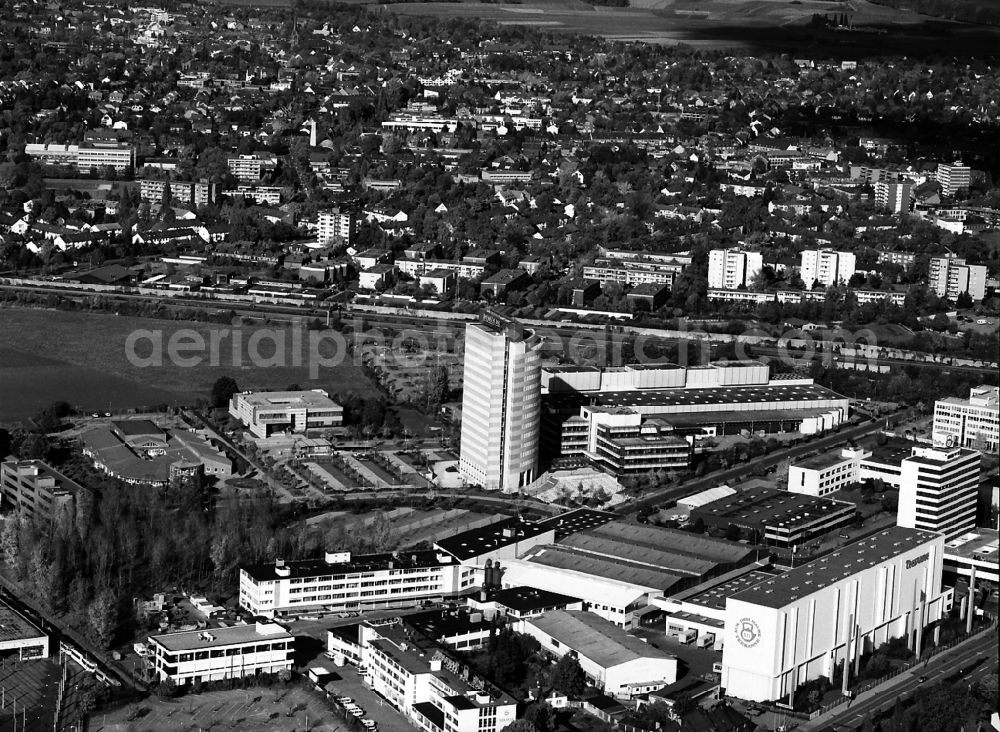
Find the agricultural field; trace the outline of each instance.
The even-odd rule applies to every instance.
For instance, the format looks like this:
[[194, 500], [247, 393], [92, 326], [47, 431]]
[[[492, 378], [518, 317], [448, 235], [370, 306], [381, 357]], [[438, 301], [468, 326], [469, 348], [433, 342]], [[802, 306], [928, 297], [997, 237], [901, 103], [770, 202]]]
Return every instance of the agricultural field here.
[[[64, 400], [84, 411], [116, 412], [154, 404], [183, 405], [207, 397], [216, 378], [230, 375], [240, 387], [281, 389], [296, 383], [303, 388], [323, 388], [332, 393], [369, 392], [375, 387], [349, 357], [330, 367], [319, 361], [316, 369], [310, 369], [309, 333], [304, 333], [300, 344], [286, 325], [277, 325], [264, 334], [264, 325], [228, 325], [119, 316], [104, 313], [12, 308], [0, 308], [0, 371], [0, 422], [24, 420], [52, 401]], [[175, 351], [181, 358], [171, 358], [170, 339], [182, 329], [206, 346]], [[334, 360], [333, 343], [321, 340], [315, 350], [325, 359]], [[154, 334], [137, 339], [129, 357], [129, 337], [141, 331]], [[155, 350], [163, 354], [158, 363], [152, 358]], [[213, 354], [213, 337], [218, 343]]]

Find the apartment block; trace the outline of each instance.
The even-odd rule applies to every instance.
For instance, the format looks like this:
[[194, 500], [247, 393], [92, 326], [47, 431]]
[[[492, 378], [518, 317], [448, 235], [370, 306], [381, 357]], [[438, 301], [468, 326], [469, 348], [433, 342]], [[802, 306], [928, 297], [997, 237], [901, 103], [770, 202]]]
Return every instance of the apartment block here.
[[217, 200], [218, 194], [217, 186], [208, 180], [192, 181], [162, 180], [156, 179], [140, 179], [140, 198], [149, 201], [160, 201], [165, 191], [169, 186], [170, 197], [188, 205], [198, 207], [213, 203]]
[[981, 386], [971, 389], [969, 399], [953, 397], [938, 400], [935, 404], [932, 437], [936, 445], [951, 447], [964, 447], [995, 453], [1000, 447], [1000, 388], [993, 386]]
[[106, 141], [95, 141], [86, 143], [80, 145], [78, 151], [77, 166], [80, 171], [98, 170], [104, 167], [111, 167], [118, 171], [123, 171], [135, 167], [135, 151], [132, 146], [122, 143]]
[[39, 460], [8, 460], [0, 464], [0, 506], [9, 507], [24, 515], [57, 521], [65, 521], [72, 520], [75, 514], [75, 503], [78, 495], [86, 489]]
[[875, 202], [878, 207], [896, 214], [909, 212], [912, 204], [912, 192], [913, 186], [912, 182], [898, 182], [880, 181], [875, 184]]
[[968, 265], [965, 260], [950, 253], [944, 256], [931, 258], [929, 262], [928, 279], [929, 286], [938, 296], [954, 301], [961, 293], [968, 293], [972, 300], [978, 302], [985, 298], [985, 292], [987, 273], [987, 267], [980, 265]]
[[801, 253], [800, 275], [807, 289], [812, 289], [817, 282], [821, 285], [827, 287], [839, 284], [847, 284], [855, 272], [856, 257], [853, 253], [826, 249], [819, 250], [806, 250]]
[[275, 165], [274, 159], [268, 156], [263, 156], [255, 155], [241, 155], [228, 158], [227, 162], [230, 172], [242, 183], [255, 183], [260, 179], [266, 170], [272, 169]]
[[713, 288], [732, 290], [748, 286], [756, 275], [761, 271], [763, 265], [762, 256], [759, 252], [751, 252], [736, 248], [728, 249], [712, 249], [709, 254], [708, 287]]
[[356, 219], [354, 214], [338, 210], [319, 212], [317, 223], [317, 233], [319, 241], [323, 244], [328, 244], [338, 239], [348, 244], [352, 241], [356, 225]]

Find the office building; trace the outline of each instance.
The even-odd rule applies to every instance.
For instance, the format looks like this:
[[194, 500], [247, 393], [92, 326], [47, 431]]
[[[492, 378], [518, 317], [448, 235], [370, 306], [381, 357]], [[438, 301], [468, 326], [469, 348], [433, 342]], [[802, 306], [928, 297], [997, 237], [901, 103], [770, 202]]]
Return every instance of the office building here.
[[977, 527], [972, 531], [945, 542], [943, 569], [947, 584], [960, 577], [970, 580], [974, 570], [976, 582], [985, 581], [1000, 584], [1000, 533], [995, 529]]
[[954, 302], [960, 294], [967, 293], [973, 301], [978, 302], [984, 299], [987, 275], [987, 267], [980, 265], [968, 265], [965, 259], [950, 253], [944, 256], [931, 258], [929, 262], [928, 277], [928, 285], [939, 297], [946, 298]]
[[101, 168], [110, 167], [119, 172], [134, 168], [135, 164], [135, 149], [130, 145], [113, 141], [90, 141], [79, 145], [77, 164], [78, 169], [83, 172], [94, 171], [100, 171]]
[[950, 397], [935, 402], [932, 436], [935, 445], [950, 447], [955, 446], [977, 449], [989, 453], [996, 453], [1000, 446], [1000, 388], [993, 386], [979, 386], [971, 389], [969, 399]]
[[804, 682], [823, 676], [833, 679], [841, 663], [853, 678], [861, 658], [891, 639], [905, 637], [909, 648], [919, 651], [922, 631], [929, 624], [943, 617], [952, 605], [952, 590], [941, 591], [944, 538], [936, 533], [893, 526], [779, 575], [767, 578], [729, 596], [726, 600], [721, 684], [727, 695], [751, 701], [783, 700], [793, 704], [795, 691]]
[[806, 250], [801, 253], [800, 275], [807, 289], [813, 289], [816, 284], [828, 287], [835, 285], [846, 285], [855, 273], [855, 266], [856, 258], [853, 253], [826, 249]]
[[537, 473], [540, 409], [540, 374], [539, 339], [512, 320], [488, 312], [481, 320], [466, 326], [460, 456], [459, 469], [466, 480], [490, 490], [516, 492], [533, 482]]
[[971, 167], [963, 165], [961, 161], [957, 161], [951, 164], [938, 164], [936, 177], [938, 182], [941, 186], [941, 191], [944, 196], [952, 196], [961, 190], [968, 191], [971, 180]]
[[263, 673], [273, 674], [283, 670], [291, 671], [294, 655], [294, 637], [279, 624], [267, 622], [258, 622], [252, 625], [243, 625], [170, 633], [152, 636], [148, 639], [146, 661], [151, 672], [158, 681], [170, 680], [179, 686], [191, 683], [214, 681], [257, 675]]
[[575, 656], [589, 683], [610, 696], [621, 699], [629, 699], [675, 682], [677, 678], [677, 658], [627, 633], [619, 627], [588, 612], [565, 610], [558, 610], [519, 622], [516, 627], [517, 631], [535, 638], [547, 654], [559, 658], [571, 653]]
[[798, 431], [803, 434], [821, 433], [835, 428], [848, 417], [849, 399], [813, 383], [811, 379], [784, 375], [771, 379], [767, 364], [747, 362], [716, 362], [708, 365], [686, 368], [671, 364], [639, 364], [601, 369], [594, 367], [547, 367], [542, 370], [543, 407], [542, 422], [544, 445], [547, 452], [558, 455], [571, 446], [562, 444], [564, 424], [569, 437], [582, 447], [583, 433], [591, 429], [579, 419], [585, 408], [592, 417], [600, 411], [630, 410], [646, 418], [659, 417], [680, 436], [707, 436], [760, 432]]
[[199, 475], [226, 477], [232, 474], [233, 462], [225, 453], [199, 434], [185, 430], [166, 430], [149, 420], [133, 419], [113, 421], [109, 427], [96, 427], [82, 433], [83, 453], [92, 459], [94, 467], [127, 483], [135, 485], [142, 484], [165, 487], [175, 479]]
[[877, 207], [895, 214], [910, 212], [912, 202], [912, 182], [907, 181], [899, 182], [880, 181], [875, 184], [875, 202]]
[[[0, 601], [0, 648], [0, 658], [22, 661], [33, 659], [44, 659], [49, 657], [49, 636], [23, 615], [4, 602]], [[14, 677], [18, 675], [15, 669]]]
[[705, 525], [722, 529], [736, 528], [754, 543], [783, 548], [793, 548], [818, 539], [853, 523], [857, 512], [855, 505], [851, 503], [787, 492], [761, 485], [743, 483], [737, 492], [692, 508], [689, 515], [692, 520], [701, 519]]
[[317, 219], [317, 233], [319, 242], [325, 245], [338, 240], [348, 245], [352, 242], [356, 225], [356, 218], [353, 214], [336, 210], [320, 212]]
[[982, 457], [978, 452], [961, 448], [933, 448], [913, 447], [913, 455], [902, 460], [900, 466], [899, 499], [897, 515], [897, 525], [943, 533], [948, 541], [975, 528], [977, 497]]
[[871, 457], [871, 453], [858, 448], [844, 448], [838, 453], [821, 453], [789, 464], [787, 491], [819, 497], [826, 496], [860, 481], [861, 460]]
[[352, 556], [351, 552], [327, 552], [322, 559], [277, 562], [240, 568], [239, 605], [255, 615], [270, 617], [323, 610], [362, 610], [405, 607], [429, 600], [439, 601], [469, 590], [475, 585], [476, 568], [463, 566], [453, 557], [445, 552], [422, 550], [396, 553]]
[[401, 713], [416, 727], [424, 732], [500, 732], [517, 718], [517, 701], [482, 678], [469, 673], [468, 667], [451, 656], [433, 641], [410, 634], [399, 622], [376, 626], [367, 624], [360, 626], [361, 644], [361, 659], [365, 684]]
[[265, 439], [274, 434], [303, 433], [312, 430], [324, 430], [341, 425], [343, 421], [343, 407], [331, 400], [326, 392], [320, 389], [304, 391], [246, 392], [234, 394], [229, 403], [229, 413], [241, 421], [255, 437]]
[[11, 459], [0, 463], [0, 507], [10, 508], [23, 515], [62, 523], [74, 520], [77, 496], [86, 489], [39, 460], [29, 460], [19, 461]]
[[760, 272], [763, 266], [762, 253], [746, 251], [737, 247], [728, 249], [712, 249], [709, 254], [708, 284], [709, 288], [733, 290], [743, 287], [748, 287], [752, 281]]
[[690, 465], [691, 445], [687, 440], [679, 436], [665, 420], [645, 417], [632, 409], [621, 407], [581, 407], [579, 416], [568, 419], [562, 424], [561, 445], [561, 457], [580, 455], [605, 468], [617, 476], [644, 474], [658, 470], [684, 470]]

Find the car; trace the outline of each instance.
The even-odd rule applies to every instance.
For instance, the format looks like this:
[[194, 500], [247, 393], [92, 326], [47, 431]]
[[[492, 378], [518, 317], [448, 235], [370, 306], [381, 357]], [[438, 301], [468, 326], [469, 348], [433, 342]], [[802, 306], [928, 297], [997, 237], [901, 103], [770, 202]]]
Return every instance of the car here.
[[351, 697], [343, 696], [344, 697], [339, 697], [335, 700], [343, 705], [348, 705], [353, 703], [353, 699]]
[[929, 677], [925, 675], [921, 675], [917, 679], [919, 683], [923, 683], [927, 681], [928, 681]]
[[364, 717], [364, 710], [359, 708], [357, 709], [352, 708], [347, 710], [349, 713], [358, 718]]

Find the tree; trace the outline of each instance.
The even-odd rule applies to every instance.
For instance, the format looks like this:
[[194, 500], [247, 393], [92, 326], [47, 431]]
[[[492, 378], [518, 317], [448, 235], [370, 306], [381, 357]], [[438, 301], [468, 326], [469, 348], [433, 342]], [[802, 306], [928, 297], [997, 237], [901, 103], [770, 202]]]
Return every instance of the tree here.
[[537, 728], [530, 722], [524, 719], [516, 719], [501, 730], [501, 732], [538, 732]]
[[687, 694], [680, 694], [674, 699], [673, 708], [673, 713], [679, 717], [682, 717], [694, 710], [697, 706], [693, 699]]
[[88, 609], [88, 617], [92, 638], [96, 645], [103, 650], [107, 650], [112, 644], [117, 627], [118, 599], [113, 590], [107, 588], [98, 592]]
[[523, 719], [530, 724], [539, 732], [553, 732], [555, 724], [554, 713], [552, 707], [544, 703], [529, 704], [525, 709]]
[[236, 382], [233, 378], [226, 376], [222, 376], [217, 379], [213, 385], [211, 393], [211, 399], [213, 407], [222, 407], [226, 406], [233, 395], [240, 391]]
[[578, 697], [584, 690], [586, 686], [586, 677], [576, 657], [568, 654], [560, 658], [553, 668], [551, 673], [550, 682], [552, 687], [561, 693], [571, 697]]

